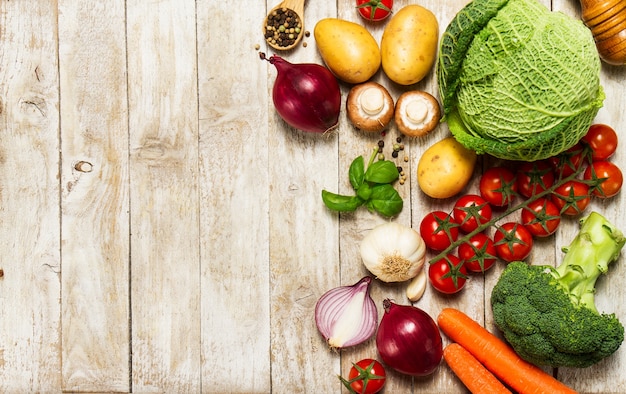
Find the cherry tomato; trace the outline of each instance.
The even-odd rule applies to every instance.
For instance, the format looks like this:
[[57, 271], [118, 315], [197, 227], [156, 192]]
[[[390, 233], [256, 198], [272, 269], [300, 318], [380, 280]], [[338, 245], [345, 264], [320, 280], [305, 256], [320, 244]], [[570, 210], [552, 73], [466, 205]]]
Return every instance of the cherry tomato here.
[[596, 161], [601, 160], [606, 160], [614, 154], [616, 150], [618, 142], [618, 136], [614, 129], [607, 125], [603, 124], [596, 124], [591, 125], [586, 135], [581, 140], [591, 148], [592, 152], [592, 160]]
[[508, 205], [512, 200], [516, 189], [515, 174], [509, 169], [502, 167], [492, 167], [483, 173], [480, 179], [479, 189], [481, 197], [494, 206], [501, 207]]
[[578, 215], [584, 211], [590, 202], [589, 185], [577, 180], [573, 180], [564, 183], [555, 189], [551, 199], [559, 209], [560, 213], [565, 215], [572, 216]]
[[615, 196], [621, 189], [623, 182], [623, 175], [619, 167], [608, 161], [602, 160], [593, 162], [585, 171], [584, 175], [584, 179], [590, 181], [594, 184], [591, 188], [592, 190], [592, 194], [601, 198], [607, 198]]
[[393, 0], [357, 0], [356, 5], [358, 11], [361, 16], [365, 19], [372, 21], [380, 21], [388, 17], [391, 13], [393, 6]]
[[579, 142], [572, 147], [561, 153], [548, 159], [551, 164], [554, 168], [556, 172], [561, 177], [566, 177], [578, 171], [584, 162], [584, 148]]
[[516, 180], [517, 191], [523, 196], [527, 198], [542, 192], [551, 187], [554, 183], [555, 177], [553, 168], [548, 161], [541, 160], [543, 161], [529, 162], [522, 163], [517, 173]]
[[422, 220], [420, 224], [420, 234], [424, 241], [426, 246], [431, 249], [437, 251], [441, 251], [447, 248], [453, 242], [457, 240], [458, 236], [458, 225], [453, 219], [451, 215], [442, 211], [434, 211], [427, 214]]
[[445, 294], [453, 294], [459, 292], [465, 285], [467, 277], [467, 270], [462, 262], [456, 255], [448, 254], [447, 256], [429, 265], [428, 275], [431, 285], [438, 291]]
[[498, 257], [507, 262], [521, 261], [527, 258], [532, 250], [533, 242], [532, 234], [522, 224], [515, 222], [508, 222], [498, 227], [498, 228], [494, 236], [494, 242]]
[[453, 208], [453, 213], [454, 221], [459, 224], [460, 230], [466, 233], [469, 233], [473, 231], [479, 226], [491, 220], [492, 216], [492, 209], [488, 202], [478, 195], [471, 194], [467, 194], [460, 197], [456, 202]]
[[535, 237], [547, 237], [554, 233], [560, 224], [561, 218], [559, 209], [556, 204], [547, 198], [540, 198], [532, 202], [522, 209], [521, 214], [521, 220], [527, 230]]
[[483, 233], [478, 233], [470, 238], [468, 242], [461, 244], [458, 248], [458, 255], [461, 260], [468, 271], [473, 272], [484, 272], [490, 268], [496, 262], [497, 252], [494, 243], [488, 236]]
[[386, 372], [383, 365], [377, 360], [367, 358], [354, 363], [349, 372], [348, 379], [340, 377], [340, 379], [346, 388], [351, 392], [359, 394], [374, 394], [379, 392], [383, 387], [386, 381]]

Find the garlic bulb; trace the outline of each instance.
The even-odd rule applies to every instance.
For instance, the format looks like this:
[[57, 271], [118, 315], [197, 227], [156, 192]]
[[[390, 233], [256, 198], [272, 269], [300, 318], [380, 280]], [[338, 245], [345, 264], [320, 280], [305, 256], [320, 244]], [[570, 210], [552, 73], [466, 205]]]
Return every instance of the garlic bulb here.
[[386, 282], [402, 282], [414, 278], [423, 267], [425, 260], [425, 244], [418, 232], [409, 227], [393, 222], [387, 222], [372, 229], [363, 239], [360, 246], [361, 258], [367, 269], [380, 280]]

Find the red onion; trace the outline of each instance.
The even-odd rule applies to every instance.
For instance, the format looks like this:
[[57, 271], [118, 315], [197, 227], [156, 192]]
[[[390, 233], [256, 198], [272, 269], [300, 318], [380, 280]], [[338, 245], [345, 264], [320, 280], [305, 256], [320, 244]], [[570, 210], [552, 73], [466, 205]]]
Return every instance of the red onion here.
[[376, 338], [376, 343], [378, 351], [385, 364], [399, 372], [414, 376], [424, 376], [433, 373], [437, 368], [441, 361], [443, 353], [441, 335], [435, 321], [425, 311], [412, 306], [398, 305], [385, 298], [383, 305], [385, 311], [380, 324]]
[[[341, 94], [338, 82], [334, 76], [327, 68], [320, 65], [311, 63], [293, 64], [273, 54], [268, 61], [276, 67], [278, 74], [273, 87], [273, 102], [278, 113], [289, 125], [297, 129], [307, 132], [323, 133], [332, 129], [337, 126], [341, 107]], [[261, 58], [265, 60], [265, 54], [261, 53]]]
[[352, 286], [343, 286], [332, 289], [323, 294], [318, 301], [315, 308], [315, 319], [318, 330], [332, 348], [343, 348], [359, 344], [372, 337], [376, 330], [378, 314], [376, 306], [369, 294], [369, 288], [372, 278], [367, 276]]

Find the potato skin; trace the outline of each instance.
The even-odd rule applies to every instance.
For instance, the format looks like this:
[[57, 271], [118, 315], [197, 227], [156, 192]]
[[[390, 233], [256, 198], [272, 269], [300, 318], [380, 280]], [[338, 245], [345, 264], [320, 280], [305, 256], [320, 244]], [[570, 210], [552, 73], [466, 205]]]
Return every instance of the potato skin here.
[[421, 6], [413, 4], [404, 7], [394, 14], [384, 29], [381, 42], [382, 68], [389, 79], [401, 85], [410, 85], [421, 81], [429, 72], [432, 68], [436, 58], [438, 42], [438, 22], [434, 14], [429, 10]]
[[452, 137], [447, 137], [428, 148], [421, 157], [418, 163], [417, 174], [418, 184], [423, 192], [429, 196], [435, 198], [448, 198], [460, 193], [472, 177], [477, 157], [475, 152], [464, 147]]
[[335, 18], [325, 18], [316, 23], [314, 30], [314, 35], [319, 53], [326, 65], [335, 76], [345, 82], [352, 84], [362, 83], [370, 79], [378, 70], [381, 64], [381, 56], [378, 43], [366, 28], [356, 23]]

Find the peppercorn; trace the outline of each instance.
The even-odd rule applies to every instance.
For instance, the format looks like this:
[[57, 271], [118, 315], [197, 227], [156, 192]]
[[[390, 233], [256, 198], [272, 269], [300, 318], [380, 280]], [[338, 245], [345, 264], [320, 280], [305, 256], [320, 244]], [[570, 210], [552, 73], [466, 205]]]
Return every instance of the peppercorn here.
[[302, 24], [298, 15], [292, 10], [288, 8], [281, 7], [268, 14], [264, 37], [271, 44], [281, 47], [287, 47], [293, 44], [302, 28]]

